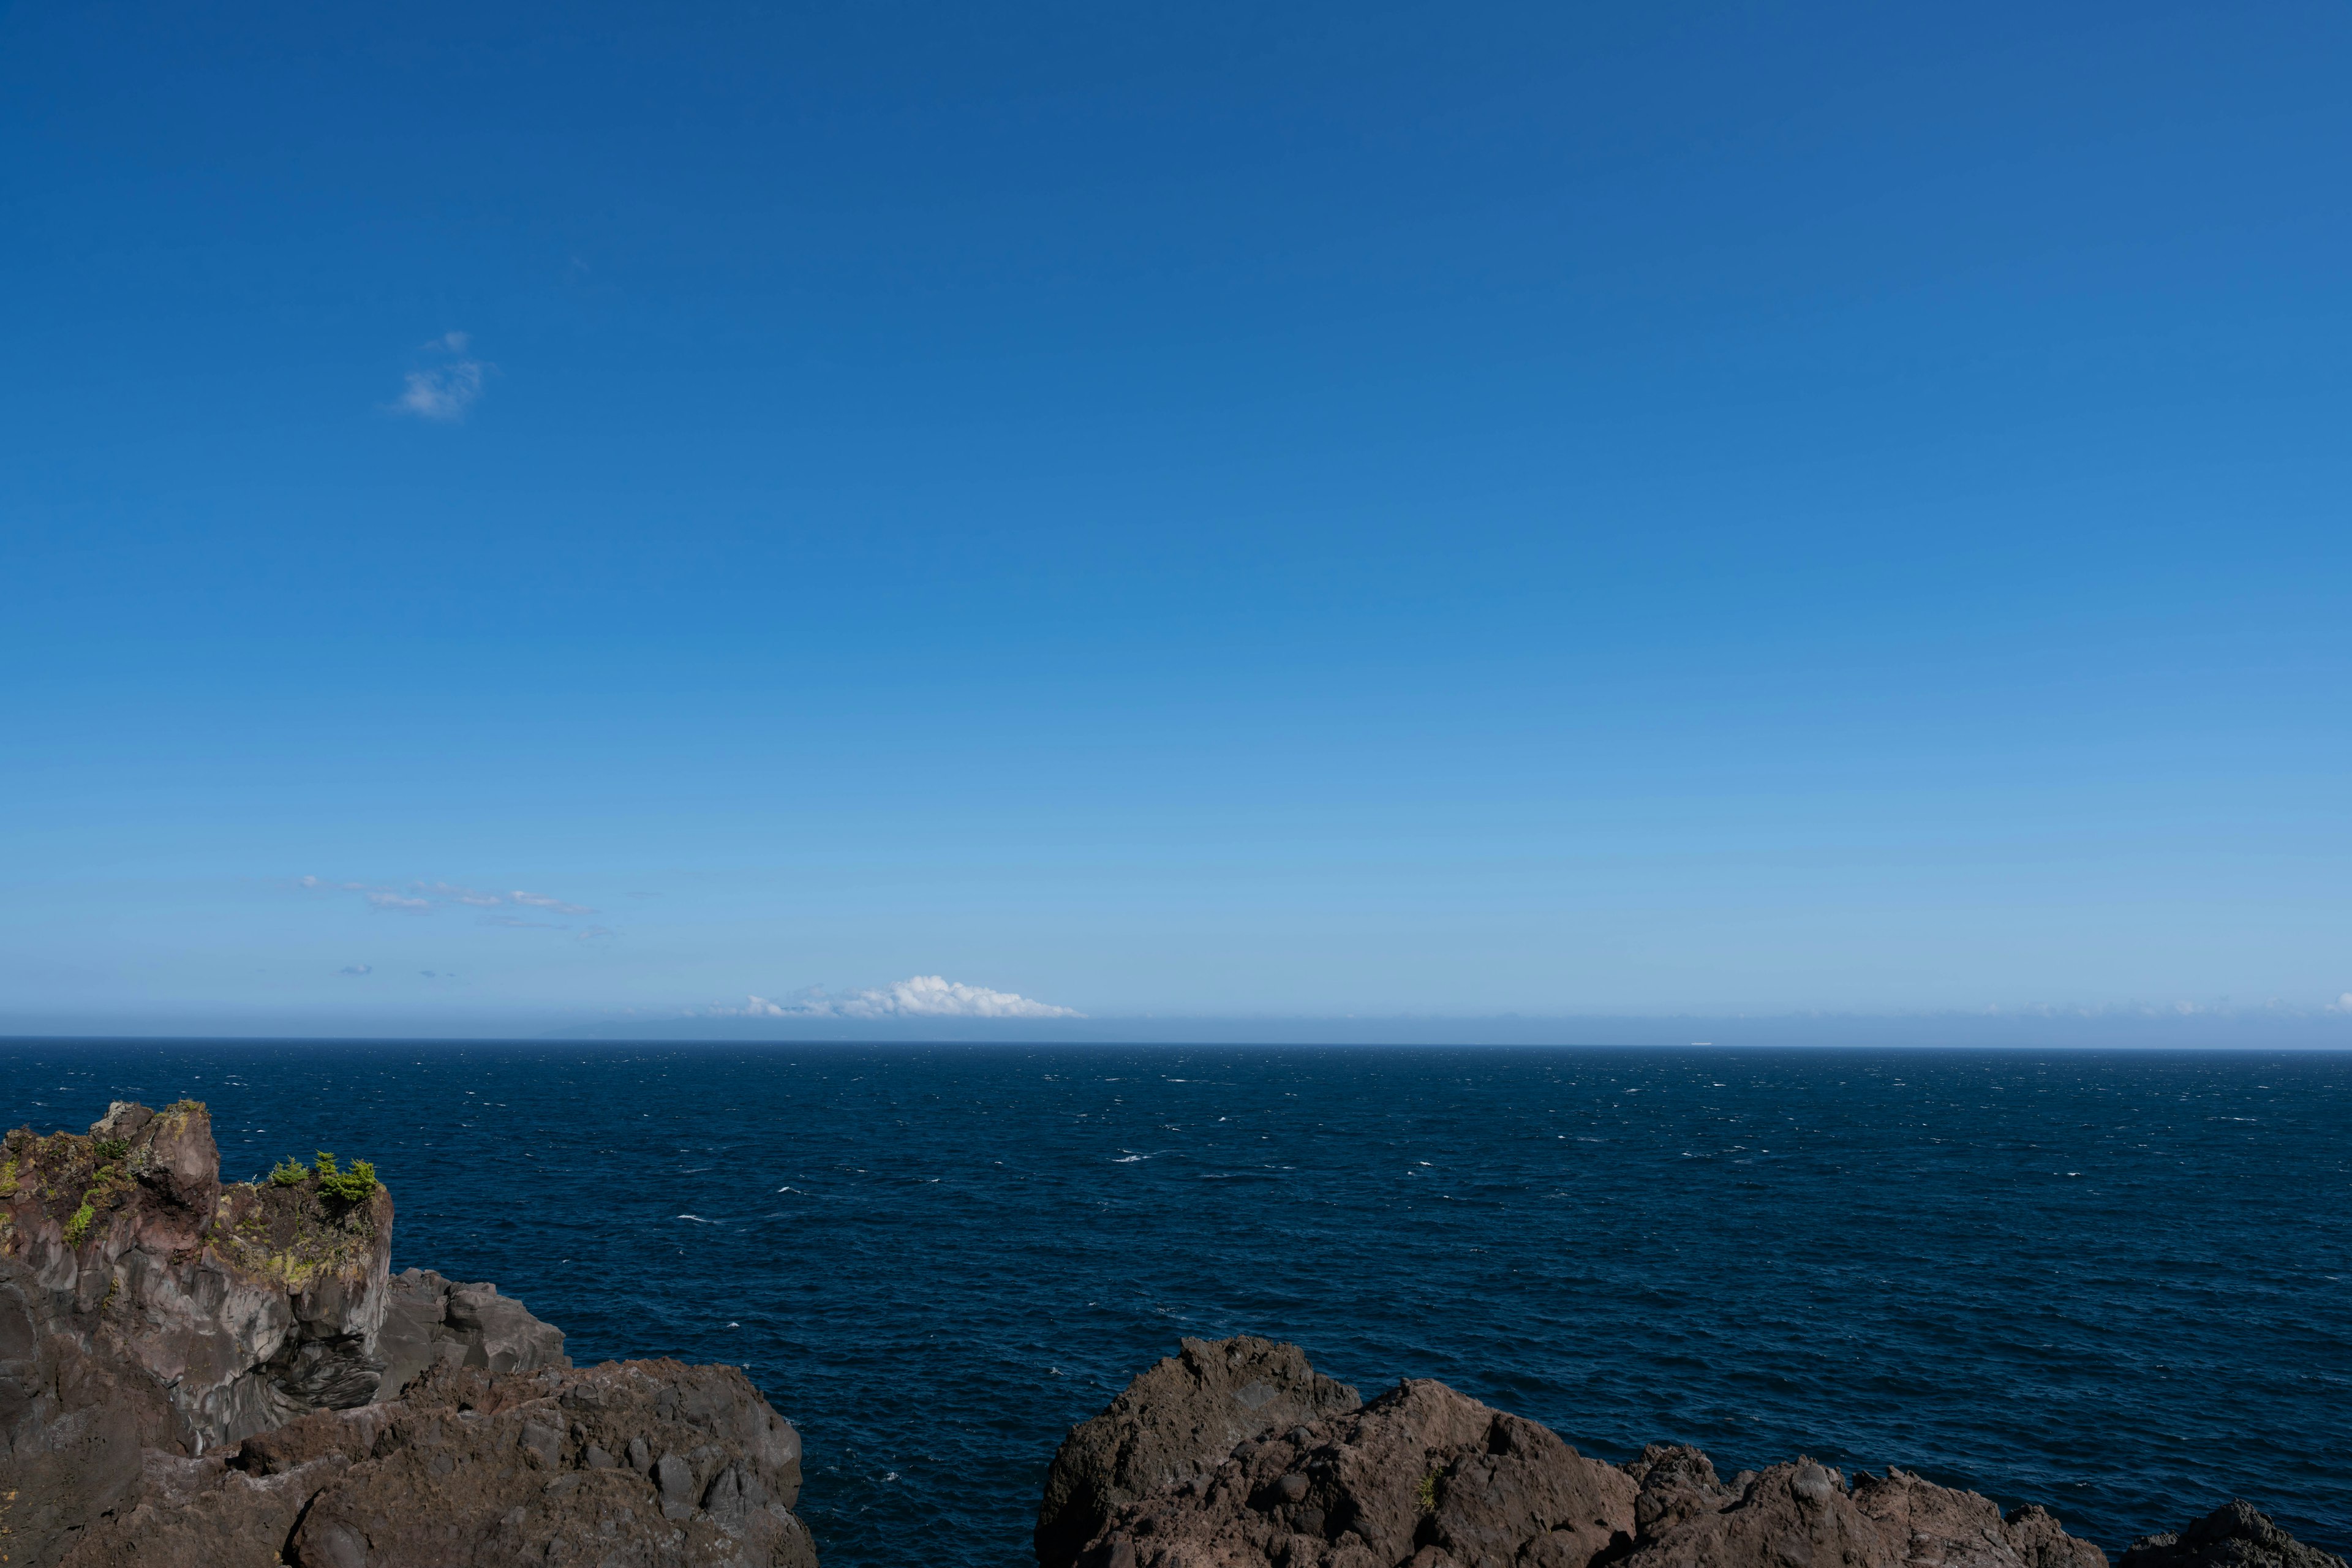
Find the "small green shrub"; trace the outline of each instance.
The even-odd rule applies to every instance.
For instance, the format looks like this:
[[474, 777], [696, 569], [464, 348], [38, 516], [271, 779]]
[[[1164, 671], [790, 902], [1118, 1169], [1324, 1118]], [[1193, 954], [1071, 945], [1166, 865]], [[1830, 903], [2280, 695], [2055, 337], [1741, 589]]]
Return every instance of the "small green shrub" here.
[[1420, 1511], [1426, 1513], [1434, 1512], [1437, 1506], [1437, 1491], [1438, 1473], [1433, 1469], [1425, 1474], [1417, 1485], [1415, 1494]]
[[121, 1160], [130, 1152], [130, 1142], [127, 1139], [114, 1138], [102, 1138], [93, 1141], [93, 1150], [101, 1162], [110, 1163]]
[[269, 1173], [269, 1179], [273, 1184], [279, 1186], [298, 1185], [309, 1179], [310, 1173], [310, 1167], [290, 1156], [273, 1167]]
[[318, 1153], [316, 1166], [322, 1195], [333, 1200], [348, 1204], [356, 1204], [373, 1196], [377, 1185], [375, 1168], [370, 1161], [357, 1159], [348, 1172], [339, 1170], [334, 1154], [322, 1151]]
[[95, 1217], [95, 1210], [92, 1205], [85, 1200], [69, 1219], [64, 1228], [64, 1239], [68, 1246], [79, 1246], [86, 1237]]

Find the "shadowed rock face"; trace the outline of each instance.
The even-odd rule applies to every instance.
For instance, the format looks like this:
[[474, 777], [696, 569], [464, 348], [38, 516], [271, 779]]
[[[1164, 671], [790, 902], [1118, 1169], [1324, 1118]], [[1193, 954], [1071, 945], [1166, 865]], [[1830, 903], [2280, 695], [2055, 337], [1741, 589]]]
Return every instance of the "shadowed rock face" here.
[[[1050, 1482], [1039, 1531], [1039, 1559], [1049, 1568], [1073, 1561], [1081, 1568], [2107, 1568], [2105, 1554], [2031, 1504], [2005, 1514], [1985, 1496], [1940, 1487], [1901, 1470], [1852, 1477], [1803, 1458], [1724, 1482], [1701, 1451], [1656, 1444], [1622, 1468], [1581, 1456], [1541, 1426], [1476, 1403], [1435, 1382], [1406, 1381], [1368, 1405], [1312, 1418], [1265, 1420], [1215, 1456], [1210, 1426], [1199, 1418], [1203, 1374], [1174, 1375], [1166, 1361], [1132, 1383], [1102, 1415], [1075, 1430], [1062, 1455], [1106, 1470], [1104, 1457], [1144, 1453], [1144, 1434], [1160, 1434], [1150, 1453], [1180, 1458], [1116, 1470], [1129, 1495], [1085, 1516], [1073, 1506], [1077, 1489]], [[2241, 1502], [2181, 1532], [2137, 1542], [2117, 1568], [2346, 1568], [2340, 1561], [2299, 1544]], [[1213, 1369], [1230, 1353], [1282, 1366], [1294, 1386], [1310, 1386], [1311, 1372], [1295, 1347], [1246, 1339], [1222, 1345], [1186, 1342], [1185, 1365]], [[1093, 1528], [1070, 1557], [1048, 1556], [1047, 1521], [1066, 1534], [1090, 1519]]]
[[2242, 1500], [2235, 1500], [2177, 1532], [2152, 1535], [2135, 1541], [2120, 1558], [2117, 1568], [2347, 1568], [2344, 1559], [2298, 1542]]
[[1289, 1426], [1359, 1406], [1357, 1391], [1316, 1373], [1297, 1346], [1244, 1336], [1217, 1342], [1184, 1338], [1178, 1356], [1164, 1359], [1134, 1380], [1099, 1416], [1070, 1431], [1051, 1465], [1034, 1537], [1035, 1551], [1045, 1568], [1066, 1568], [1115, 1509], [1213, 1471], [1242, 1440], [1271, 1428]]
[[454, 1283], [426, 1270], [388, 1276], [393, 1201], [381, 1185], [357, 1202], [332, 1198], [318, 1179], [222, 1185], [205, 1108], [184, 1101], [162, 1112], [119, 1102], [87, 1134], [10, 1132], [0, 1166], [0, 1559], [16, 1568], [309, 1564], [415, 1568], [511, 1560], [608, 1564], [814, 1564], [806, 1533], [788, 1510], [799, 1486], [799, 1438], [737, 1371], [655, 1361], [571, 1370], [561, 1334], [490, 1285]]
[[428, 1372], [401, 1401], [312, 1415], [245, 1442], [234, 1458], [157, 1461], [144, 1502], [86, 1533], [64, 1559], [63, 1568], [256, 1568], [281, 1561], [334, 1568], [499, 1568], [520, 1562], [639, 1568], [815, 1568], [809, 1536], [790, 1510], [801, 1484], [799, 1437], [737, 1369], [660, 1361], [500, 1374], [453, 1366]]

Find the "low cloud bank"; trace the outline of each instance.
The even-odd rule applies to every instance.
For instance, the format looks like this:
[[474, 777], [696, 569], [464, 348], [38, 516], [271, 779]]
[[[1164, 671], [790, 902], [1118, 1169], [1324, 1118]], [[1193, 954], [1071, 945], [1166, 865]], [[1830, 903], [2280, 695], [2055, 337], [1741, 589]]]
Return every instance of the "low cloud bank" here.
[[938, 975], [910, 977], [879, 988], [862, 989], [835, 996], [815, 989], [780, 1002], [752, 994], [742, 1008], [709, 1008], [699, 1016], [784, 1018], [834, 1018], [867, 1020], [895, 1018], [1030, 1019], [1080, 1018], [1079, 1011], [1005, 992], [949, 981]]

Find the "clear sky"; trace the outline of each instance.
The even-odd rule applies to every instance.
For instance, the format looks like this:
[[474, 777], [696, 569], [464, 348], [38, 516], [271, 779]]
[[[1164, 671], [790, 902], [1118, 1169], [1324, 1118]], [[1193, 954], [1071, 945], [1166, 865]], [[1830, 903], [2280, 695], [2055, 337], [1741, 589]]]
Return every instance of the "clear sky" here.
[[2338, 4], [2063, 5], [709, 5], [17, 4], [0, 9], [0, 1028], [255, 1018], [576, 1020], [713, 1009], [987, 1008], [999, 992], [1097, 1016], [2245, 1006], [2352, 1010], [2352, 13]]

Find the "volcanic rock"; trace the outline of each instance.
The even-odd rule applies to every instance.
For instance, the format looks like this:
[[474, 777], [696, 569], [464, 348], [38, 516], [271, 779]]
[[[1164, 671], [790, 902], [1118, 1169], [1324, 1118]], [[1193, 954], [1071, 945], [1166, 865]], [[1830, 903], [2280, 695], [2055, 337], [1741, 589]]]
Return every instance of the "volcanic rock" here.
[[16, 1309], [18, 1324], [40, 1318], [42, 1334], [120, 1370], [142, 1390], [134, 1400], [142, 1445], [200, 1455], [313, 1409], [363, 1404], [374, 1392], [382, 1367], [371, 1350], [383, 1314], [393, 1205], [383, 1187], [352, 1202], [328, 1197], [314, 1173], [299, 1183], [222, 1185], [208, 1114], [202, 1103], [184, 1100], [159, 1113], [120, 1101], [87, 1133], [37, 1137], [27, 1126], [8, 1133], [0, 1161], [0, 1270], [22, 1303], [36, 1292], [47, 1298], [43, 1310]]
[[1066, 1568], [1118, 1507], [1212, 1473], [1244, 1439], [1359, 1407], [1357, 1391], [1315, 1373], [1298, 1346], [1244, 1336], [1216, 1342], [1183, 1338], [1179, 1355], [1162, 1360], [1132, 1381], [1101, 1415], [1072, 1429], [1051, 1463], [1034, 1535], [1035, 1552], [1045, 1568]]
[[2160, 1533], [2135, 1540], [2118, 1560], [2117, 1568], [2347, 1568], [2346, 1560], [2297, 1541], [2243, 1500], [2235, 1500], [2177, 1532]]
[[429, 1368], [446, 1364], [502, 1373], [568, 1366], [562, 1331], [535, 1317], [512, 1298], [500, 1296], [495, 1283], [453, 1284], [433, 1270], [409, 1268], [390, 1279], [385, 1313], [376, 1347], [383, 1365], [378, 1397], [394, 1398]]
[[[1074, 1559], [1083, 1568], [2107, 1568], [2099, 1548], [2065, 1533], [2053, 1515], [2029, 1505], [2006, 1515], [1989, 1499], [1937, 1486], [1902, 1470], [1853, 1479], [1805, 1458], [1724, 1483], [1705, 1454], [1684, 1446], [1654, 1445], [1623, 1468], [1582, 1456], [1541, 1425], [1479, 1404], [1435, 1382], [1407, 1381], [1360, 1408], [1252, 1435], [1234, 1444], [1222, 1462], [1184, 1471], [1131, 1471], [1133, 1498], [1112, 1504]], [[1071, 1439], [1116, 1418], [1108, 1432], [1136, 1433], [1186, 1426], [1194, 1394], [1160, 1363]], [[2332, 1563], [2202, 1561], [2146, 1564], [2146, 1568], [2336, 1568]], [[1279, 1351], [1295, 1382], [1308, 1380], [1303, 1352], [1247, 1340], [1251, 1354]], [[1226, 1347], [1187, 1342], [1187, 1359], [1213, 1366]]]
[[[311, 1415], [244, 1443], [236, 1456], [162, 1464], [141, 1506], [89, 1531], [62, 1561], [65, 1568], [258, 1568], [282, 1561], [335, 1568], [508, 1568], [514, 1561], [632, 1568], [815, 1568], [814, 1544], [790, 1509], [801, 1487], [800, 1439], [737, 1369], [656, 1360], [500, 1374], [449, 1365], [427, 1373], [402, 1401]], [[614, 1453], [644, 1455], [640, 1464], [614, 1460]]]
[[185, 1100], [160, 1111], [120, 1101], [87, 1134], [9, 1132], [0, 1157], [0, 1561], [17, 1568], [267, 1568], [283, 1562], [331, 1568], [428, 1568], [511, 1560], [687, 1568], [814, 1568], [814, 1552], [791, 1509], [800, 1484], [798, 1436], [736, 1369], [642, 1361], [572, 1370], [561, 1333], [490, 1285], [454, 1283], [427, 1269], [388, 1275], [393, 1200], [365, 1174], [288, 1164], [268, 1181], [222, 1186], [206, 1108]]
[[1289, 1568], [1379, 1568], [1402, 1563], [1526, 1564], [1530, 1568], [1584, 1568], [1606, 1550], [1632, 1544], [1638, 1485], [1624, 1470], [1578, 1454], [1546, 1427], [1468, 1399], [1439, 1383], [1413, 1379], [1360, 1408], [1242, 1440], [1208, 1473], [1116, 1510], [1077, 1559], [1088, 1567], [1286, 1564]]

